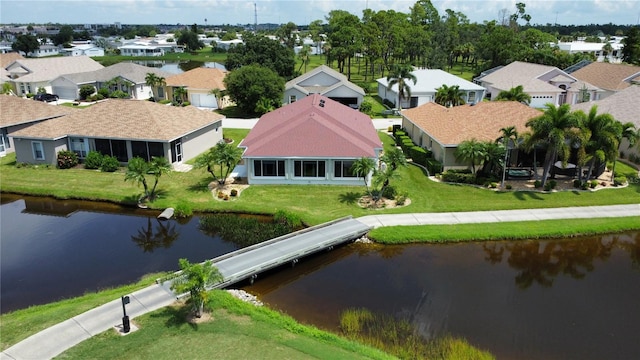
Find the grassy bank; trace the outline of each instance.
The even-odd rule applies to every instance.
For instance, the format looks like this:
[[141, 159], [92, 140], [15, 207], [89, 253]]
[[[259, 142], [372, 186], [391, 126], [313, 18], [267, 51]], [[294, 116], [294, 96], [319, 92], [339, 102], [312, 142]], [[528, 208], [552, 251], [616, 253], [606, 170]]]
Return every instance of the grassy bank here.
[[0, 315], [0, 348], [4, 350], [14, 344], [38, 332], [56, 324], [118, 298], [124, 294], [127, 294], [151, 285], [158, 277], [162, 277], [164, 274], [149, 274], [136, 283], [115, 288], [107, 289], [93, 293], [88, 293], [79, 297], [63, 300], [53, 303], [35, 306]]
[[640, 220], [636, 217], [576, 219], [570, 221], [564, 220], [555, 220], [516, 222], [445, 225], [413, 226], [401, 226], [383, 227], [372, 230], [369, 234], [369, 238], [377, 242], [385, 244], [400, 244], [426, 242], [431, 243], [438, 243], [472, 241], [501, 240], [517, 240], [551, 238], [567, 238], [577, 236], [614, 233], [624, 231], [640, 230]]
[[114, 331], [108, 331], [81, 343], [75, 347], [60, 355], [60, 358], [84, 359], [89, 358], [126, 358], [131, 357], [153, 359], [173, 359], [177, 358], [192, 359], [210, 358], [227, 359], [389, 359], [393, 357], [373, 348], [349, 341], [330, 333], [297, 323], [291, 318], [264, 307], [256, 307], [236, 299], [224, 291], [212, 291], [209, 306], [211, 310], [211, 320], [193, 324], [186, 321], [188, 309], [182, 306], [168, 307], [134, 319], [134, 323], [141, 327], [138, 331], [122, 337]]

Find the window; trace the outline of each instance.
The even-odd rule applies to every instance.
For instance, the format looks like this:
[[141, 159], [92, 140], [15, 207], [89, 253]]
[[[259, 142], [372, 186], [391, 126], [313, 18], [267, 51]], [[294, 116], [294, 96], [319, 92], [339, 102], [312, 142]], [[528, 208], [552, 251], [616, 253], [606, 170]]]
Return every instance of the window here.
[[87, 147], [84, 138], [70, 138], [70, 149], [77, 154], [79, 158], [85, 158], [87, 154]]
[[284, 160], [254, 160], [254, 176], [275, 177], [285, 177], [285, 169]]
[[164, 93], [164, 89], [163, 87], [159, 87], [157, 88], [158, 98], [163, 98], [165, 97]]
[[352, 164], [353, 166], [354, 161], [350, 160], [351, 161], [335, 161], [334, 164], [334, 176], [337, 178], [349, 178], [358, 177], [351, 170]]
[[297, 99], [296, 95], [290, 95], [289, 103], [294, 103]]
[[33, 141], [32, 144], [33, 156], [35, 160], [45, 160], [44, 151], [43, 147], [42, 142], [37, 141]]
[[325, 177], [326, 172], [325, 169], [325, 161], [294, 161], [294, 177]]
[[467, 103], [471, 103], [472, 104], [476, 102], [476, 95], [475, 91], [470, 91], [468, 94], [468, 96]]

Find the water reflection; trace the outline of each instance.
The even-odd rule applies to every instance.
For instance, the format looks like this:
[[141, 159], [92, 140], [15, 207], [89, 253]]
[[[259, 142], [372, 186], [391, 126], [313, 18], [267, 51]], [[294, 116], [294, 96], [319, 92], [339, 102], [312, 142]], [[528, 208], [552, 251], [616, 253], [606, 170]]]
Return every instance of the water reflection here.
[[176, 231], [176, 225], [172, 222], [155, 219], [156, 226], [153, 225], [151, 217], [148, 217], [147, 226], [139, 229], [137, 234], [131, 236], [132, 241], [145, 252], [153, 252], [154, 249], [159, 248], [169, 248], [179, 236], [179, 232]]

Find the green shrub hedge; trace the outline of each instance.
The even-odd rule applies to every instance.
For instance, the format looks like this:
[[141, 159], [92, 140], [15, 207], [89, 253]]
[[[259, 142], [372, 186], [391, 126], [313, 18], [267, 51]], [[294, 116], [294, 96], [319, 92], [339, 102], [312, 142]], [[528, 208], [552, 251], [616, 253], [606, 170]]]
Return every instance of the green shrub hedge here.
[[99, 169], [101, 165], [103, 160], [103, 156], [100, 152], [96, 151], [90, 151], [86, 157], [84, 163], [85, 170], [86, 169]]
[[412, 146], [409, 150], [409, 157], [416, 163], [422, 165], [426, 167], [427, 165], [427, 151], [424, 149], [418, 146]]
[[58, 168], [63, 169], [68, 169], [76, 166], [79, 162], [78, 156], [74, 151], [64, 150], [57, 153], [57, 162]]

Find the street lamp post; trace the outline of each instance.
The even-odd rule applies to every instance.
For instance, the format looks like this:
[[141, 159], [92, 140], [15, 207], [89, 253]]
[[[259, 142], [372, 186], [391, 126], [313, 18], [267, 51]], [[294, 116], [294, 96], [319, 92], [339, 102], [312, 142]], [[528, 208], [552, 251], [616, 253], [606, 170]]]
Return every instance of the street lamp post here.
[[130, 332], [130, 322], [129, 318], [126, 313], [126, 309], [125, 305], [130, 303], [130, 299], [129, 296], [123, 296], [121, 297], [123, 312], [123, 316], [122, 320], [123, 324], [123, 332], [126, 333]]

